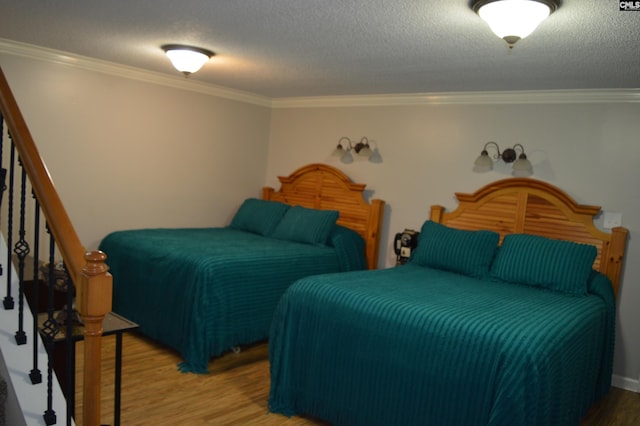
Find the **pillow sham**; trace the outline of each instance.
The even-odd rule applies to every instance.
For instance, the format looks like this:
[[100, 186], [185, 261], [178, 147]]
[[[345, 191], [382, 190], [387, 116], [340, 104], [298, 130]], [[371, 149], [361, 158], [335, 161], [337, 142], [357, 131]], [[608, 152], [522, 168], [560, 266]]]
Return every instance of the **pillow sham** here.
[[361, 235], [349, 228], [335, 224], [329, 238], [330, 245], [335, 248], [337, 254], [339, 259], [341, 271], [362, 270], [367, 269], [367, 262], [365, 252], [365, 242]]
[[599, 295], [606, 303], [609, 307], [615, 308], [615, 297], [611, 280], [604, 274], [596, 270], [592, 270], [587, 281], [587, 293]]
[[265, 236], [270, 236], [290, 206], [281, 202], [249, 198], [244, 201], [234, 216], [229, 226], [234, 229], [246, 231], [259, 234]]
[[499, 234], [493, 231], [484, 230], [474, 231], [456, 229], [428, 220], [423, 224], [418, 240], [418, 244], [410, 261], [416, 264], [459, 273], [479, 278], [488, 276], [490, 266], [500, 238]]
[[596, 246], [526, 234], [512, 234], [506, 236], [491, 268], [491, 276], [506, 281], [542, 287], [552, 290], [579, 296], [586, 295], [588, 282], [597, 252]]
[[320, 210], [302, 207], [303, 206], [294, 206], [289, 208], [273, 232], [272, 237], [274, 238], [304, 243], [323, 245], [327, 244], [330, 235], [339, 216], [339, 212], [332, 210]]

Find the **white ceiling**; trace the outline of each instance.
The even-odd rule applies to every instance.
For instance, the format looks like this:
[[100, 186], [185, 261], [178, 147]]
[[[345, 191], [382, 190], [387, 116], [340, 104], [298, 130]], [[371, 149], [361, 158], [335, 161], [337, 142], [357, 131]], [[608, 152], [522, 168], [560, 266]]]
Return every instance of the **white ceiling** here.
[[190, 79], [272, 98], [344, 95], [524, 90], [587, 89], [640, 88], [640, 11], [619, 11], [619, 0], [567, 0], [529, 37], [519, 41], [511, 51], [469, 7], [468, 0], [112, 0], [104, 1], [72, 0], [54, 1], [32, 0], [0, 0], [0, 38], [181, 77], [159, 47], [168, 43], [188, 44], [216, 51], [216, 56]]

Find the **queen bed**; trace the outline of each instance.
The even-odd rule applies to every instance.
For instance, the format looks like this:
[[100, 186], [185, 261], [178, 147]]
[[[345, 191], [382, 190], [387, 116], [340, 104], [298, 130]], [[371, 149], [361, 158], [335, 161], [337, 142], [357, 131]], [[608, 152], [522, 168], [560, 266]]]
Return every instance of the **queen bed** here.
[[593, 221], [601, 208], [578, 204], [563, 191], [542, 181], [517, 177], [492, 183], [471, 194], [455, 194], [460, 205], [451, 213], [435, 205], [419, 236], [418, 245], [407, 265], [382, 270], [320, 275], [299, 280], [284, 293], [273, 318], [269, 347], [271, 376], [270, 411], [287, 415], [305, 415], [337, 425], [577, 425], [592, 405], [610, 389], [615, 335], [615, 302], [628, 231], [620, 227], [607, 234], [596, 228]]
[[297, 170], [288, 177], [279, 177], [281, 189], [264, 188], [262, 199], [247, 199], [240, 206], [228, 226], [213, 228], [145, 229], [117, 231], [105, 236], [99, 248], [107, 254], [107, 263], [113, 276], [113, 310], [140, 325], [140, 331], [147, 336], [177, 350], [184, 360], [179, 366], [183, 372], [207, 373], [209, 359], [232, 349], [266, 339], [273, 312], [280, 297], [289, 285], [298, 279], [313, 274], [359, 270], [376, 267], [384, 202], [377, 199], [366, 202], [363, 195], [365, 185], [354, 183], [338, 169], [322, 164], [311, 164]]

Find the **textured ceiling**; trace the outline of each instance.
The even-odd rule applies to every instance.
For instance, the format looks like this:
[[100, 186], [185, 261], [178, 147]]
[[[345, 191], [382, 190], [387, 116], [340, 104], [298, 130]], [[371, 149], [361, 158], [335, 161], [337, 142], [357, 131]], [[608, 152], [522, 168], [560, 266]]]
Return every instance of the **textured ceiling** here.
[[533, 33], [510, 50], [469, 7], [468, 0], [129, 0], [86, 1], [0, 0], [0, 39], [25, 43], [180, 77], [159, 47], [165, 43], [190, 44], [215, 51], [217, 55], [190, 79], [273, 98], [342, 95], [528, 90], [640, 88], [640, 11], [620, 11], [618, 0], [564, 0], [560, 8]]

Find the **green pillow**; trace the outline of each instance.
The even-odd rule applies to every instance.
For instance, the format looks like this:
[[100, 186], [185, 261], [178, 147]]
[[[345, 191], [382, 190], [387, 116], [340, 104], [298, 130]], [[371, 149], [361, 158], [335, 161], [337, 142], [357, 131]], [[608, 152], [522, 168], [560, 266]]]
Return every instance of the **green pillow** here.
[[339, 212], [332, 210], [319, 210], [307, 208], [300, 206], [293, 206], [287, 211], [282, 219], [278, 224], [272, 236], [274, 238], [310, 244], [325, 245], [328, 243], [328, 239], [339, 216]]
[[428, 220], [423, 225], [418, 238], [418, 244], [410, 261], [415, 264], [446, 270], [480, 278], [488, 276], [490, 266], [500, 238], [498, 233], [486, 230], [472, 231], [456, 229]]
[[505, 237], [501, 248], [491, 268], [491, 276], [506, 281], [542, 287], [569, 294], [581, 296], [586, 294], [588, 282], [593, 266], [597, 251], [595, 246], [525, 234], [512, 234]]
[[335, 248], [341, 267], [341, 271], [360, 270], [367, 269], [367, 261], [365, 253], [366, 249], [365, 240], [355, 231], [340, 225], [335, 224], [329, 238], [329, 245]]
[[230, 227], [234, 229], [246, 231], [259, 234], [265, 236], [270, 236], [290, 206], [280, 202], [249, 198], [244, 201], [234, 216], [231, 222]]

